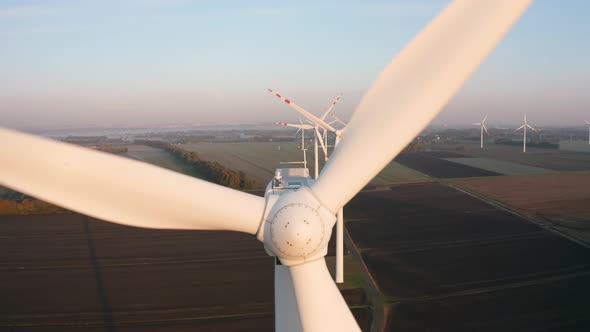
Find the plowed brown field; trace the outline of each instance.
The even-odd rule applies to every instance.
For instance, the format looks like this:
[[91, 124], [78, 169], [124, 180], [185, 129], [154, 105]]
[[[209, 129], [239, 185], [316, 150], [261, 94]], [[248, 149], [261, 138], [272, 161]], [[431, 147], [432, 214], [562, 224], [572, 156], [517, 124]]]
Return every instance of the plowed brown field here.
[[573, 173], [496, 177], [492, 180], [483, 178], [473, 179], [454, 179], [449, 182], [455, 185], [482, 196], [487, 197], [535, 217], [550, 221], [557, 227], [565, 231], [590, 242], [590, 172]]

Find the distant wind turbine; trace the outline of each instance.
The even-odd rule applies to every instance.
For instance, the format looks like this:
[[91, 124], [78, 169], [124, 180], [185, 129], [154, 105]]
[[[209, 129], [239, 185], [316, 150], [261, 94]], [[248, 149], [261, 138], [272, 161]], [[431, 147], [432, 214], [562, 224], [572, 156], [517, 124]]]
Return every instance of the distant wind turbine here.
[[324, 144], [324, 140], [319, 132], [319, 128], [321, 128], [335, 132], [337, 130], [322, 119], [321, 119], [294, 103], [292, 100], [288, 99], [280, 94], [269, 88], [268, 91], [275, 96], [280, 99], [298, 112], [305, 117], [307, 122], [313, 127], [310, 127], [314, 130], [315, 136], [314, 144], [315, 168], [315, 178], [319, 177], [318, 154], [318, 142], [321, 147], [327, 160], [327, 154], [328, 154], [326, 146]]
[[514, 132], [519, 131], [517, 130], [523, 129], [523, 152], [526, 152], [526, 135], [527, 127], [531, 129], [536, 132], [538, 131], [527, 123], [526, 114], [524, 116], [524, 124], [522, 125], [518, 128], [513, 131]]
[[[327, 116], [330, 115], [343, 124], [346, 124], [333, 114], [333, 109], [341, 98], [340, 94], [336, 99], [324, 113], [320, 118], [319, 118], [273, 90], [268, 88], [269, 92], [279, 98], [306, 118], [307, 122], [312, 125], [316, 135], [314, 148], [315, 158], [315, 177], [317, 180], [319, 167], [318, 160], [318, 141], [324, 152], [325, 161], [328, 161], [327, 138], [327, 132], [333, 132], [335, 135], [334, 149], [337, 147], [341, 137], [341, 130], [338, 130], [331, 126], [332, 123], [325, 122]], [[337, 283], [343, 283], [344, 279], [343, 264], [344, 245], [343, 236], [343, 209], [340, 209], [337, 214], [336, 231], [336, 250], [335, 279]], [[319, 129], [324, 129], [323, 135], [320, 134]]]
[[480, 133], [481, 131], [480, 138], [480, 148], [483, 149], [484, 137], [484, 129], [487, 135], [488, 134], [489, 136], [489, 133], [486, 127], [485, 126], [485, 122], [487, 118], [487, 114], [480, 123], [475, 123], [472, 125], [476, 125], [480, 126]]

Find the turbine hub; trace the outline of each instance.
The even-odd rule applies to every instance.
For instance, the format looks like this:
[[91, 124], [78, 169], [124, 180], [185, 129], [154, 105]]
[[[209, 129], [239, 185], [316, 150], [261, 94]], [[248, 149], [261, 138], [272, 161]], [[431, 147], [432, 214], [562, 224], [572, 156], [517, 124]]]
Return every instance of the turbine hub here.
[[327, 253], [327, 248], [333, 226], [336, 222], [336, 215], [322, 205], [307, 186], [304, 185], [294, 190], [268, 190], [265, 196], [266, 200], [266, 207], [261, 226], [257, 233], [257, 238], [263, 243], [266, 250], [269, 255], [278, 257], [281, 263], [286, 266], [293, 266], [324, 257]]
[[316, 252], [323, 242], [325, 235], [325, 227], [321, 217], [316, 210], [304, 204], [296, 203], [284, 206], [274, 215], [270, 223], [270, 233], [273, 246], [280, 252], [275, 252], [279, 257], [284, 256], [287, 258], [305, 258]]

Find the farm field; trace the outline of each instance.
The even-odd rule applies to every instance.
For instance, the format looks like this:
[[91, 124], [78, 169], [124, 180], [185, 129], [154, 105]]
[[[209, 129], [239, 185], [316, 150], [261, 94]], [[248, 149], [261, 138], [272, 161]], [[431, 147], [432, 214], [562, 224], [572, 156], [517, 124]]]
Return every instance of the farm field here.
[[549, 221], [558, 229], [590, 243], [590, 171], [580, 173], [569, 173], [521, 176], [501, 177], [496, 178], [491, 181], [487, 179], [457, 179], [449, 180], [452, 184], [493, 200], [532, 216]]
[[[275, 168], [281, 167], [281, 161], [302, 161], [302, 153], [298, 148], [296, 142], [288, 142], [280, 143], [280, 149], [278, 149], [279, 143], [275, 142], [264, 143], [202, 143], [186, 144], [181, 147], [196, 152], [204, 159], [217, 161], [229, 168], [242, 171], [256, 179], [258, 187], [265, 187], [266, 185], [274, 175]], [[372, 182], [373, 184], [380, 185], [396, 182], [411, 182], [429, 180], [427, 177], [407, 167], [395, 162], [391, 162]], [[307, 156], [308, 160], [308, 167], [312, 176], [314, 175], [313, 146], [310, 145]], [[319, 152], [320, 158], [324, 158], [322, 152]], [[290, 167], [288, 164], [282, 167]], [[323, 161], [319, 164], [323, 165]]]
[[[127, 227], [103, 222], [82, 215], [66, 214], [23, 216], [0, 216], [0, 284], [0, 330], [21, 331], [77, 331], [81, 329], [92, 331], [214, 331], [272, 331], [274, 327], [273, 270], [274, 260], [266, 254], [259, 242], [250, 235], [232, 232], [151, 230]], [[353, 278], [340, 288], [349, 304], [355, 306], [354, 312], [360, 324], [367, 330], [372, 316], [362, 289], [358, 289], [359, 281]], [[358, 271], [347, 257], [347, 270], [354, 276]]]
[[[431, 178], [394, 161], [371, 183], [382, 188], [360, 192], [345, 209], [346, 227], [372, 276], [385, 296], [388, 330], [421, 331], [433, 330], [534, 331], [549, 327], [559, 330], [588, 330], [590, 326], [585, 304], [590, 293], [590, 252], [586, 248], [443, 184], [422, 182]], [[272, 260], [251, 236], [239, 233], [145, 230], [110, 224], [77, 214], [29, 216], [0, 216], [0, 299], [0, 330], [23, 331], [33, 330], [56, 331], [115, 331], [274, 330]], [[590, 184], [590, 172], [517, 176], [493, 176], [509, 173], [516, 174], [537, 172], [540, 168], [497, 159], [447, 151], [402, 154], [396, 159], [433, 177], [446, 178], [445, 182], [548, 220], [567, 231], [588, 232], [590, 198], [585, 190]], [[301, 153], [294, 142], [282, 143], [280, 152], [277, 143], [207, 143], [186, 145], [206, 159], [219, 161], [227, 167], [261, 176], [258, 184], [266, 185], [281, 160], [299, 160]], [[368, 331], [373, 316], [365, 292], [361, 269], [352, 256], [345, 256], [346, 284], [339, 286], [363, 329]], [[128, 156], [181, 172], [191, 171], [163, 150], [140, 145], [129, 145]], [[326, 263], [333, 272], [334, 243], [332, 238]], [[232, 243], [232, 247], [221, 247], [219, 243]]]
[[563, 151], [567, 151], [582, 152], [590, 153], [590, 145], [587, 139], [582, 141], [560, 141], [559, 145], [559, 149]]
[[466, 143], [443, 145], [436, 146], [437, 149], [443, 149], [454, 150], [461, 145], [466, 150], [461, 152], [463, 157], [479, 157], [506, 161], [518, 164], [556, 171], [564, 172], [571, 171], [590, 171], [590, 153], [570, 151], [566, 151], [554, 149], [532, 148], [527, 147], [527, 153], [522, 153], [522, 146], [513, 146], [490, 144], [485, 145], [484, 149], [480, 149], [479, 144], [471, 142]]
[[353, 199], [345, 209], [346, 227], [383, 294], [388, 308], [387, 330], [420, 331], [439, 330], [458, 331], [536, 331], [550, 328], [556, 330], [590, 330], [590, 318], [587, 314], [587, 299], [590, 294], [590, 250], [511, 214], [498, 209], [466, 194], [439, 183], [397, 185], [388, 190], [362, 192]]
[[[275, 169], [281, 167], [280, 162], [302, 161], [302, 154], [295, 142], [288, 142], [280, 144], [280, 150], [278, 150], [279, 145], [276, 143], [244, 143], [198, 143], [182, 145], [182, 148], [199, 153], [200, 157], [206, 160], [216, 161], [229, 168], [243, 172], [257, 180], [257, 187], [264, 188], [274, 175]], [[309, 171], [313, 175], [313, 152], [311, 148], [307, 154]], [[301, 165], [285, 165], [282, 167], [301, 167]]]
[[376, 176], [371, 182], [371, 184], [378, 185], [385, 185], [395, 183], [417, 182], [426, 181], [430, 180], [430, 178], [408, 167], [401, 164], [396, 161], [393, 161]]
[[128, 148], [128, 152], [121, 155], [158, 166], [180, 173], [193, 176], [197, 175], [189, 166], [175, 158], [167, 152], [161, 149], [155, 148], [149, 146], [136, 144], [123, 145]]
[[448, 161], [465, 165], [505, 175], [515, 175], [538, 174], [556, 173], [556, 171], [530, 166], [518, 164], [511, 162], [488, 158], [472, 157], [456, 157], [452, 158], [443, 158]]
[[432, 177], [437, 178], [475, 177], [490, 176], [500, 175], [499, 173], [468, 165], [449, 161], [445, 158], [450, 158], [465, 157], [455, 153], [442, 151], [440, 152], [434, 151], [432, 152], [424, 152], [402, 153], [395, 158], [395, 161], [407, 167], [415, 170]]

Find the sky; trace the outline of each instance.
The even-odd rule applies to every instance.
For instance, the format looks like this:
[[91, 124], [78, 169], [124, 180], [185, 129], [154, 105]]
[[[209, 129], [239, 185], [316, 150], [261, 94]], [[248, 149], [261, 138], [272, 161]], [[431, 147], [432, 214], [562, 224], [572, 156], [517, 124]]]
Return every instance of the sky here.
[[[298, 121], [295, 113], [267, 92], [267, 88], [273, 88], [310, 111], [320, 114], [340, 92], [344, 97], [335, 111], [345, 119], [351, 115], [363, 94], [386, 65], [448, 2], [439, 0], [387, 1], [296, 1], [118, 0], [114, 1], [56, 0], [0, 0], [0, 125], [19, 129], [134, 126], [185, 125]], [[488, 123], [501, 125], [519, 123], [525, 111], [530, 124], [541, 126], [577, 126], [590, 116], [590, 24], [587, 17], [590, 12], [590, 2], [585, 0], [538, 0], [432, 124], [454, 126], [467, 125], [489, 115]]]

